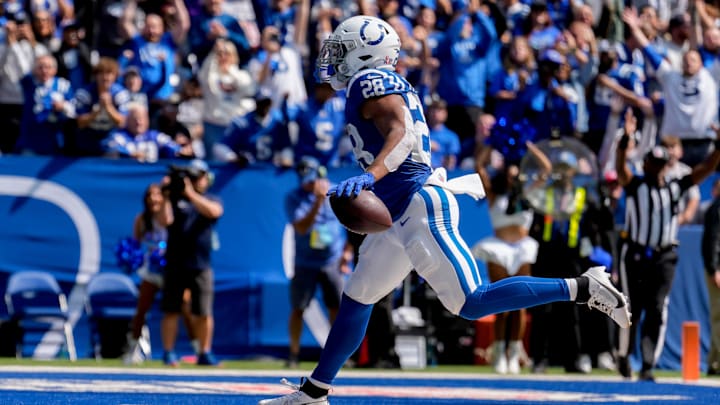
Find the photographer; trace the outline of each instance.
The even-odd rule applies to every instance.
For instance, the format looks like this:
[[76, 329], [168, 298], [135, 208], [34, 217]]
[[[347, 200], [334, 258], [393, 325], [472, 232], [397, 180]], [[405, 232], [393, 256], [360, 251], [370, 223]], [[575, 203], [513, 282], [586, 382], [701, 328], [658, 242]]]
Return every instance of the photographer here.
[[223, 205], [217, 197], [205, 194], [211, 183], [211, 174], [206, 163], [200, 160], [192, 160], [187, 167], [172, 166], [169, 174], [163, 181], [163, 192], [168, 196], [166, 203], [171, 205], [170, 209], [164, 211], [171, 217], [167, 219], [168, 228], [167, 257], [161, 308], [164, 314], [161, 326], [164, 353], [163, 363], [174, 367], [178, 365], [178, 359], [174, 351], [178, 328], [178, 317], [181, 311], [183, 299], [183, 293], [186, 288], [190, 289], [192, 297], [191, 304], [193, 328], [200, 345], [197, 361], [198, 365], [216, 366], [218, 363], [211, 351], [213, 328], [212, 310], [214, 297], [213, 274], [211, 267], [211, 254], [216, 236], [214, 232], [215, 223], [223, 214]]

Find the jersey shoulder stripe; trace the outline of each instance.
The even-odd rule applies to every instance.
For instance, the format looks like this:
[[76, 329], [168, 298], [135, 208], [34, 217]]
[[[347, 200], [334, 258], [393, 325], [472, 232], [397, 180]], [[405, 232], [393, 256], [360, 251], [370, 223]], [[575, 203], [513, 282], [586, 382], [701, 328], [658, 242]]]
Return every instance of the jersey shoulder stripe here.
[[375, 69], [367, 69], [359, 72], [349, 81], [347, 91], [347, 97], [349, 101], [361, 102], [373, 98], [394, 94], [401, 94], [414, 91], [412, 87], [402, 76], [393, 71], [387, 71]]

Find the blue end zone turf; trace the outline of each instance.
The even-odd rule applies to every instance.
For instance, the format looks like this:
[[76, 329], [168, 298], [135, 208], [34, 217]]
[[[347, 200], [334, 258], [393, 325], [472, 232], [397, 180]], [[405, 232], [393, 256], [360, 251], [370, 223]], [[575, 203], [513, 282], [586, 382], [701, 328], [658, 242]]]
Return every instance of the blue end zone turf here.
[[[424, 373], [388, 373], [377, 371], [369, 378], [368, 373], [342, 372], [331, 398], [333, 404], [565, 404], [591, 403], [614, 404], [720, 404], [720, 379], [703, 379], [696, 383], [683, 383], [676, 379], [660, 379], [658, 383], [625, 382], [614, 376], [598, 377], [579, 377], [564, 375], [507, 377], [502, 379], [487, 375]], [[259, 399], [281, 395], [289, 391], [278, 382], [285, 373], [276, 371], [266, 372], [191, 369], [183, 370], [104, 368], [70, 368], [6, 366], [0, 368], [0, 396], [2, 404], [144, 404], [149, 405], [170, 404], [255, 404]], [[300, 374], [294, 372], [290, 379], [298, 382]]]

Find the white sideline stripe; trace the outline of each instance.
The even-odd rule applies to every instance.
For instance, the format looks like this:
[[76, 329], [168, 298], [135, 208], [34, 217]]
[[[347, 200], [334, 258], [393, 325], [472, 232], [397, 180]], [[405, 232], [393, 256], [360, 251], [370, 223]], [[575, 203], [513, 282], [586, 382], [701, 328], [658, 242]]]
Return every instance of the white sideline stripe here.
[[[113, 380], [32, 379], [13, 378], [0, 380], [0, 391], [46, 392], [119, 393], [179, 394], [258, 395], [276, 396], [288, 393], [288, 389], [277, 384], [217, 382]], [[341, 386], [333, 389], [333, 396], [405, 398], [462, 399], [478, 399], [500, 401], [535, 401], [552, 402], [556, 401], [569, 402], [630, 402], [635, 403], [649, 401], [689, 401], [691, 397], [679, 395], [645, 395], [589, 393], [566, 391], [501, 389], [462, 387], [435, 387], [421, 386], [417, 387], [369, 386]]]
[[[81, 316], [84, 309], [86, 294], [86, 285], [92, 276], [98, 272], [100, 268], [101, 251], [100, 246], [100, 234], [96, 220], [92, 212], [82, 199], [71, 190], [55, 182], [22, 176], [8, 176], [2, 175], [0, 179], [0, 195], [19, 197], [25, 197], [42, 200], [55, 205], [68, 215], [76, 228], [80, 244], [80, 250], [78, 268], [74, 285], [67, 299], [69, 315], [69, 322], [73, 328]], [[51, 334], [47, 332], [35, 350], [34, 355], [40, 357], [55, 357], [61, 348], [60, 342], [50, 343]]]
[[[88, 374], [99, 375], [104, 374], [119, 375], [198, 376], [233, 377], [285, 377], [292, 378], [306, 377], [310, 371], [294, 370], [238, 370], [216, 369], [135, 368], [130, 366], [126, 367], [54, 366], [37, 365], [7, 365], [0, 367], [0, 373], [25, 373]], [[598, 375], [594, 376], [561, 374], [555, 375], [541, 375], [529, 374], [500, 376], [493, 374], [484, 374], [453, 372], [386, 371], [388, 370], [372, 370], [363, 371], [341, 370], [338, 378], [359, 378], [408, 379], [445, 380], [451, 379], [460, 380], [504, 380], [566, 382], [622, 382], [627, 381], [617, 375]], [[680, 384], [714, 387], [720, 387], [720, 378], [704, 378], [691, 382], [686, 382], [679, 377], [656, 377], [657, 383]]]

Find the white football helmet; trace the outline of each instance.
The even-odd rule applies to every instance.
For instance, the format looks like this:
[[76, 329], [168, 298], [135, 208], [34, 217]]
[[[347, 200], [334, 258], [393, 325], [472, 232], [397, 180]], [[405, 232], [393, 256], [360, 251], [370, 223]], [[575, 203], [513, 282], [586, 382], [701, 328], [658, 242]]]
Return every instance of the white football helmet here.
[[349, 79], [360, 70], [370, 68], [381, 68], [394, 70], [397, 63], [400, 47], [400, 38], [393, 28], [386, 22], [378, 18], [370, 16], [354, 16], [343, 21], [323, 43], [316, 65], [316, 78], [321, 82], [330, 83], [334, 89], [339, 90], [345, 87]]

